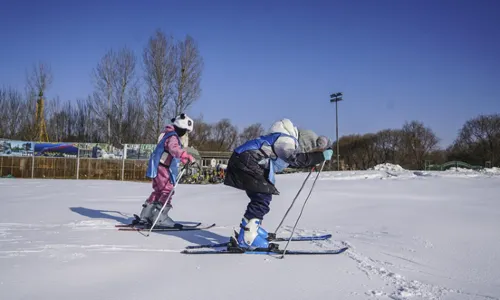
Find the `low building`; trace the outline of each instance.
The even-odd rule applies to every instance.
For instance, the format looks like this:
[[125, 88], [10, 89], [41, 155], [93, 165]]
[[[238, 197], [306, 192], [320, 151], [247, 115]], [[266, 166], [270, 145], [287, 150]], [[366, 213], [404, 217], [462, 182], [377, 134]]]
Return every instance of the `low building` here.
[[227, 165], [230, 157], [231, 157], [232, 153], [232, 152], [207, 151], [199, 151], [201, 158], [201, 166], [204, 168], [214, 168], [218, 165]]

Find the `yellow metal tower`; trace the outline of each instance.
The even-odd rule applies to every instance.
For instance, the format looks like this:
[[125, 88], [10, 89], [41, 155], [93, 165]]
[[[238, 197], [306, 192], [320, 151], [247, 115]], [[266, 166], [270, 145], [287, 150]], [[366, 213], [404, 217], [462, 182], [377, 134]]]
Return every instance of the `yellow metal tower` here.
[[35, 122], [36, 130], [36, 140], [40, 142], [48, 142], [48, 137], [45, 120], [44, 111], [44, 107], [43, 92], [39, 92], [39, 98], [37, 99], [36, 108]]

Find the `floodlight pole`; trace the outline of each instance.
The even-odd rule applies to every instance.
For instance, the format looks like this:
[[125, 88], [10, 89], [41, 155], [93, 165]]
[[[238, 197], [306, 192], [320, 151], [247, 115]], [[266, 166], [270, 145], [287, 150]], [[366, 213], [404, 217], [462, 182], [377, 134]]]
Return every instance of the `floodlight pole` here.
[[337, 157], [337, 169], [339, 172], [340, 168], [340, 157], [339, 148], [338, 129], [338, 102], [343, 100], [342, 97], [343, 94], [340, 91], [339, 93], [335, 93], [330, 95], [330, 102], [335, 102], [336, 118], [336, 131]]

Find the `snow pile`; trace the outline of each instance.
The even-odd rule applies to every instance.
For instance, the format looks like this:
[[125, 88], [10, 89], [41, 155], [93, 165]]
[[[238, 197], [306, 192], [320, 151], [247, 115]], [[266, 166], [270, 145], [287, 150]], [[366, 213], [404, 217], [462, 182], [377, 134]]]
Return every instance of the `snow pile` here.
[[461, 177], [476, 177], [481, 176], [481, 173], [474, 170], [465, 168], [457, 167], [452, 167], [442, 172], [446, 175], [451, 175]]
[[482, 170], [485, 173], [489, 175], [500, 175], [500, 168], [496, 167], [492, 167], [494, 168], [486, 168]]
[[[349, 180], [347, 181], [366, 179], [364, 180], [371, 179], [384, 179], [390, 176], [387, 174], [380, 174], [379, 172], [361, 171], [344, 171], [338, 172], [332, 171], [334, 172], [323, 172], [318, 180]], [[311, 176], [309, 180], [314, 180], [315, 176]], [[304, 177], [304, 174], [299, 176]]]
[[445, 171], [451, 172], [468, 173], [474, 173], [477, 172], [471, 169], [464, 168], [458, 167], [452, 167], [448, 169]]
[[370, 169], [371, 170], [381, 171], [396, 172], [402, 172], [407, 171], [399, 165], [397, 164], [386, 163], [382, 164], [379, 164]]

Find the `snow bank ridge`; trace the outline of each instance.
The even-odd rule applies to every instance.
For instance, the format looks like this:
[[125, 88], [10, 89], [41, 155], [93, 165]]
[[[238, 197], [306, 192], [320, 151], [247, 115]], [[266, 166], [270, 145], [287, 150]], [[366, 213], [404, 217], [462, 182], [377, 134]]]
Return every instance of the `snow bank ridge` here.
[[382, 163], [384, 164], [379, 164], [369, 169], [371, 170], [382, 171], [397, 172], [401, 172], [408, 171], [401, 167], [400, 165], [388, 163]]

